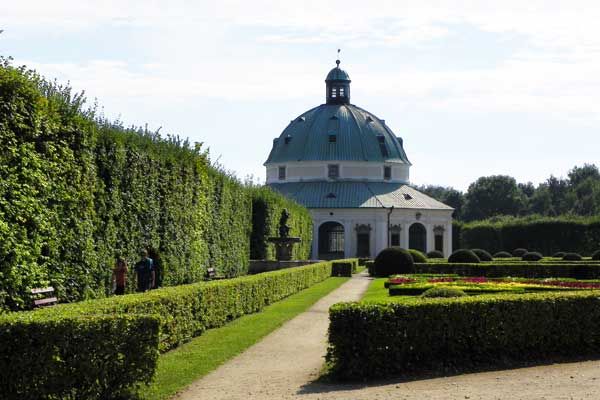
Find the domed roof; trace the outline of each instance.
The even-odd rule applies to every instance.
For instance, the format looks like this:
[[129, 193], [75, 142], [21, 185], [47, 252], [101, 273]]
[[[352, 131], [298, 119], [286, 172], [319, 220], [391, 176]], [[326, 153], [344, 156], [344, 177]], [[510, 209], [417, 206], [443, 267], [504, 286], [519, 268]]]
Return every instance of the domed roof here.
[[293, 120], [284, 130], [278, 139], [274, 140], [273, 147], [265, 164], [275, 163], [305, 161], [355, 161], [394, 162], [411, 165], [403, 148], [402, 140], [396, 137], [389, 127], [381, 120], [369, 112], [351, 104], [323, 104], [304, 113]]
[[330, 71], [327, 76], [325, 81], [346, 81], [350, 82], [351, 81], [349, 76], [347, 72], [340, 68], [339, 69], [339, 64], [338, 62], [338, 66], [330, 70]]

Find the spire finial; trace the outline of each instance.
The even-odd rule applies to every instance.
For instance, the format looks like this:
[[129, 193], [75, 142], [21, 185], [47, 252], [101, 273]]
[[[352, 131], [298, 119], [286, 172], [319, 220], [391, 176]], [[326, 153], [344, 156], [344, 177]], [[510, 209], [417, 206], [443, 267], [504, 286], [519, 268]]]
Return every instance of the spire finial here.
[[338, 48], [337, 51], [337, 55], [336, 64], [339, 69], [340, 60], [339, 57], [340, 59], [340, 53], [341, 49]]

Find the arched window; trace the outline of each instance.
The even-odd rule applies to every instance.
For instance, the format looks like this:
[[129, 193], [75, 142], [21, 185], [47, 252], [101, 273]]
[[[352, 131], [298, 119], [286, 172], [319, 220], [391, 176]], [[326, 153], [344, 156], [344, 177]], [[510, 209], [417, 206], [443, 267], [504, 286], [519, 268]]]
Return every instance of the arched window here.
[[344, 237], [344, 227], [340, 223], [334, 222], [325, 222], [319, 228], [318, 245], [319, 259], [335, 259], [344, 257], [345, 238]]
[[410, 226], [409, 231], [409, 248], [418, 250], [422, 252], [427, 252], [427, 237], [426, 228], [420, 223], [415, 223]]

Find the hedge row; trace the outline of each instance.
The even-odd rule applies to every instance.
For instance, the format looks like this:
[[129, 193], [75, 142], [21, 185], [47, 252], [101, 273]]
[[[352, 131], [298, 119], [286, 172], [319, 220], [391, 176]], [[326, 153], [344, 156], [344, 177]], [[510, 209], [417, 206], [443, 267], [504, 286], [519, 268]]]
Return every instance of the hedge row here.
[[600, 242], [600, 218], [564, 218], [518, 218], [502, 219], [498, 221], [480, 221], [463, 224], [458, 228], [460, 232], [460, 238], [456, 245], [467, 248], [482, 248], [492, 253], [505, 250], [510, 251], [517, 248], [524, 248], [547, 255], [551, 255], [560, 251], [568, 251], [586, 255], [590, 255], [598, 249]]
[[164, 288], [144, 293], [93, 300], [61, 305], [36, 311], [30, 313], [36, 315], [50, 316], [55, 315], [84, 315], [99, 314], [114, 315], [137, 314], [159, 315], [161, 334], [159, 350], [166, 351], [201, 334], [207, 329], [218, 327], [235, 318], [259, 311], [265, 306], [324, 280], [332, 275], [331, 262], [321, 262], [315, 264], [231, 279]]
[[[165, 271], [163, 285], [175, 285], [196, 282], [202, 278], [208, 266], [215, 267], [218, 274], [231, 277], [246, 273], [249, 261], [251, 230], [255, 228], [254, 242], [264, 254], [264, 236], [273, 232], [278, 211], [284, 207], [292, 211], [292, 234], [304, 238], [296, 253], [301, 259], [307, 255], [311, 232], [309, 215], [296, 204], [268, 190], [253, 190], [245, 187], [234, 178], [212, 166], [207, 153], [199, 144], [193, 145], [174, 136], [164, 136], [142, 129], [128, 128], [103, 120], [84, 108], [85, 98], [22, 68], [13, 68], [8, 61], [0, 58], [0, 215], [0, 309], [23, 309], [29, 305], [29, 288], [53, 285], [62, 302], [101, 297], [110, 292], [115, 250], [120, 252], [131, 264], [138, 258], [140, 248], [147, 246], [158, 252]], [[252, 196], [257, 196], [256, 204], [261, 204], [268, 212], [252, 214]], [[133, 268], [129, 268], [131, 276], [129, 291], [133, 290]]]
[[159, 325], [158, 318], [151, 316], [97, 316], [75, 317], [57, 314], [52, 316], [27, 313], [13, 313], [0, 317], [0, 390], [3, 399], [12, 400], [67, 399], [109, 399], [118, 398], [143, 383], [149, 383], [154, 373], [158, 357]]
[[279, 237], [279, 222], [283, 210], [287, 209], [290, 214], [288, 224], [291, 229], [291, 235], [301, 237], [301, 242], [294, 245], [292, 251], [292, 260], [307, 260], [310, 256], [313, 224], [311, 216], [306, 208], [278, 194], [268, 187], [250, 188], [252, 199], [252, 214], [253, 226], [251, 238], [251, 251], [250, 256], [252, 260], [275, 259], [275, 247], [267, 241], [270, 236]]
[[570, 263], [555, 263], [525, 262], [520, 262], [500, 263], [495, 262], [477, 263], [460, 263], [432, 262], [415, 264], [415, 269], [417, 273], [431, 274], [456, 274], [461, 276], [482, 277], [508, 277], [541, 278], [551, 278], [556, 277], [582, 279], [600, 279], [600, 264], [596, 263], [574, 262]]
[[359, 265], [359, 259], [348, 259], [344, 260], [332, 261], [332, 276], [351, 277], [353, 273], [356, 273]]
[[327, 357], [335, 374], [342, 378], [354, 379], [379, 378], [423, 370], [450, 371], [522, 361], [542, 360], [558, 356], [591, 356], [600, 354], [600, 292], [591, 292], [462, 297], [451, 299], [433, 299], [407, 303], [398, 302], [384, 303], [339, 303], [330, 308], [329, 347]]

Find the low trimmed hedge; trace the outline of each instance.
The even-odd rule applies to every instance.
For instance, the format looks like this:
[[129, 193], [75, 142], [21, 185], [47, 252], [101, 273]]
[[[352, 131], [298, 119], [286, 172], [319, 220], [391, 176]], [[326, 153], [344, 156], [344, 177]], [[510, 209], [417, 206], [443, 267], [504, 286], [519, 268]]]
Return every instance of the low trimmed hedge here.
[[348, 259], [346, 260], [332, 261], [332, 271], [331, 276], [346, 277], [351, 277], [353, 273], [356, 273], [357, 271], [359, 260], [357, 259]]
[[448, 263], [479, 263], [480, 261], [479, 257], [472, 251], [467, 249], [458, 249], [451, 254], [448, 259]]
[[504, 263], [500, 262], [476, 263], [455, 263], [431, 262], [425, 263], [421, 263], [415, 264], [416, 273], [425, 274], [456, 274], [461, 276], [482, 277], [502, 277], [551, 278], [600, 279], [600, 263], [594, 263], [576, 262], [572, 263], [530, 262], [525, 261]]
[[427, 262], [427, 256], [422, 252], [418, 250], [414, 249], [410, 249], [408, 250], [412, 257], [414, 262], [416, 263], [419, 262]]
[[226, 280], [205, 282], [159, 289], [140, 294], [135, 294], [61, 305], [33, 312], [45, 315], [52, 315], [66, 313], [73, 315], [102, 314], [115, 315], [138, 314], [157, 314], [160, 319], [161, 336], [159, 350], [164, 352], [201, 334], [207, 329], [221, 326], [227, 322], [243, 315], [257, 312], [267, 305], [307, 288], [330, 277], [332, 271], [331, 262], [321, 262], [314, 264]]
[[566, 253], [562, 258], [562, 260], [567, 261], [582, 261], [582, 259], [583, 259], [581, 255], [577, 253]]
[[365, 262], [365, 266], [370, 276], [375, 276], [375, 263], [373, 260]]
[[522, 256], [522, 260], [525, 261], [539, 261], [543, 259], [543, 255], [541, 253], [537, 252], [527, 252]]
[[515, 362], [550, 359], [556, 356], [588, 356], [600, 354], [600, 291], [586, 292], [464, 297], [451, 299], [422, 299], [416, 302], [356, 303], [339, 303], [330, 308], [329, 344], [327, 359], [335, 376], [347, 379], [376, 379], [417, 371], [455, 371], [469, 368]]
[[512, 254], [509, 253], [505, 251], [501, 251], [496, 253], [493, 255], [493, 258], [511, 258], [513, 257]]
[[158, 358], [159, 328], [159, 317], [134, 315], [118, 316], [74, 316], [57, 314], [52, 316], [28, 312], [3, 315], [0, 319], [0, 398], [8, 400], [71, 399], [101, 399], [116, 398], [134, 390], [141, 384], [149, 383], [153, 376]]

